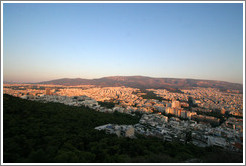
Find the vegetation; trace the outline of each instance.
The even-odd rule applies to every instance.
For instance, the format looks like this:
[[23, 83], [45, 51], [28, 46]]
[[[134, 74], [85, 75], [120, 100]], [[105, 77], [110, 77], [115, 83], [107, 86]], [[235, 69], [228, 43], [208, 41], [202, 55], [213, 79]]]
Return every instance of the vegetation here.
[[183, 94], [185, 93], [178, 88], [173, 88], [169, 87], [167, 88], [163, 88], [165, 89], [172, 93], [179, 93]]
[[160, 139], [156, 138], [140, 136], [136, 139], [125, 138], [114, 135], [107, 134], [103, 131], [98, 131], [94, 129], [97, 126], [109, 123], [116, 124], [133, 124], [138, 123], [139, 118], [130, 115], [118, 113], [109, 114], [97, 112], [84, 107], [72, 107], [57, 103], [43, 103], [25, 100], [4, 94], [3, 103], [3, 124], [4, 128], [3, 133], [3, 162], [7, 163], [86, 163], [117, 162], [122, 163], [141, 162], [145, 163], [152, 162], [183, 162], [189, 159], [198, 158], [205, 162], [242, 162], [242, 154], [234, 154], [226, 152], [220, 153], [220, 150], [213, 148], [200, 148], [190, 144], [181, 144], [174, 142], [164, 142]]
[[103, 107], [110, 108], [108, 109], [115, 107], [115, 103], [111, 102], [104, 102], [98, 101], [98, 104]]
[[143, 98], [146, 99], [155, 99], [161, 101], [163, 100], [163, 98], [156, 95], [153, 91], [149, 91], [145, 89], [140, 89], [141, 93], [146, 93], [146, 95], [142, 95]]
[[219, 119], [220, 120], [219, 124], [215, 125], [216, 126], [220, 125], [225, 122], [225, 118], [224, 115], [217, 111], [208, 112], [200, 111], [196, 111], [198, 115], [202, 115], [211, 116]]

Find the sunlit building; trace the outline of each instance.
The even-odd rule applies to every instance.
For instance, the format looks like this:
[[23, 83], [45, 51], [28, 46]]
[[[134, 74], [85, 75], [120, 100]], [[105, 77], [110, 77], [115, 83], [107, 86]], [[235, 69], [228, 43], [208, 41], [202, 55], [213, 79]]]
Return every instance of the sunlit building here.
[[179, 101], [173, 101], [172, 104], [172, 108], [181, 108], [181, 105]]
[[51, 94], [51, 89], [50, 88], [46, 88], [45, 91], [45, 95], [51, 95], [52, 93]]

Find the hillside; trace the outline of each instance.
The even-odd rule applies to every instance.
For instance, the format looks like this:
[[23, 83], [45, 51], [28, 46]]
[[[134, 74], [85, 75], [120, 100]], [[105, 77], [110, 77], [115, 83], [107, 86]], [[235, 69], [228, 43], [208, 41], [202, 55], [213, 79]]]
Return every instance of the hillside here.
[[166, 78], [156, 78], [140, 76], [116, 76], [112, 77], [105, 77], [97, 79], [80, 79], [82, 78], [71, 79], [67, 78], [63, 79], [51, 80], [52, 81], [38, 82], [41, 84], [46, 84], [67, 85], [87, 85], [108, 86], [124, 86], [136, 88], [145, 89], [151, 88], [158, 89], [166, 88], [172, 90], [183, 88], [200, 87], [205, 87], [218, 88], [221, 90], [238, 90], [241, 94], [243, 91], [243, 85], [241, 84], [225, 82], [225, 81], [204, 80], [188, 79]]
[[134, 162], [145, 163], [153, 163], [184, 162], [188, 160], [197, 158], [203, 162], [242, 162], [242, 154], [229, 153], [215, 148], [200, 148], [190, 144], [180, 144], [176, 142], [164, 142], [160, 139], [154, 138], [146, 138], [139, 135], [137, 139], [119, 138], [115, 135], [106, 134], [102, 131], [95, 130], [94, 127], [108, 123], [127, 124], [134, 124], [139, 121], [139, 117], [133, 117], [129, 115], [118, 113], [109, 114], [97, 112], [83, 107], [72, 107], [57, 103], [43, 103], [21, 99], [8, 95], [4, 95], [3, 100], [3, 163], [113, 163], [123, 163], [125, 162], [130, 163]]

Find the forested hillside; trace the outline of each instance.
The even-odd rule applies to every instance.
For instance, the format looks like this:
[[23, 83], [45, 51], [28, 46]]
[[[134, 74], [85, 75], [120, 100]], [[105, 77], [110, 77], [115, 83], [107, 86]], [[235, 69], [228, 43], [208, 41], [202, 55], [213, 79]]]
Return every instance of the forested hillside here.
[[125, 162], [129, 163], [134, 162], [163, 162], [184, 162], [190, 159], [198, 158], [201, 162], [242, 162], [242, 154], [236, 154], [230, 153], [214, 148], [199, 148], [192, 145], [185, 145], [173, 142], [168, 143], [156, 138], [146, 138], [139, 135], [137, 139], [123, 138], [119, 138], [115, 135], [110, 135], [106, 134], [102, 131], [95, 130], [94, 127], [108, 123], [117, 124], [133, 124], [138, 123], [140, 117], [134, 117], [126, 114], [116, 113], [110, 114], [97, 112], [84, 107], [73, 107], [55, 103], [43, 103], [21, 99], [4, 94], [3, 103], [3, 162], [6, 163], [45, 163], [58, 163], [62, 162], [81, 163], [91, 162], [95, 163], [108, 162]]

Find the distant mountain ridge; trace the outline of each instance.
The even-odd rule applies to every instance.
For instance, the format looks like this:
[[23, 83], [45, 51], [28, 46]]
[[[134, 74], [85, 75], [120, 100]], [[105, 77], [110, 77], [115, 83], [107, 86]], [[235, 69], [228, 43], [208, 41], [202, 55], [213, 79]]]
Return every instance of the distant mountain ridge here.
[[225, 81], [205, 80], [191, 79], [169, 78], [157, 78], [142, 76], [111, 76], [109, 77], [105, 77], [97, 79], [87, 79], [77, 78], [73, 79], [67, 78], [53, 80], [49, 81], [40, 82], [37, 84], [42, 84], [63, 85], [71, 86], [80, 85], [94, 85], [106, 87], [107, 86], [113, 86], [111, 87], [119, 86], [123, 86], [137, 88], [142, 88], [146, 89], [150, 88], [157, 89], [164, 89], [162, 88], [173, 89], [187, 88], [196, 87], [203, 87], [218, 88], [221, 90], [238, 90], [241, 94], [243, 91], [243, 86], [242, 84], [226, 82]]

